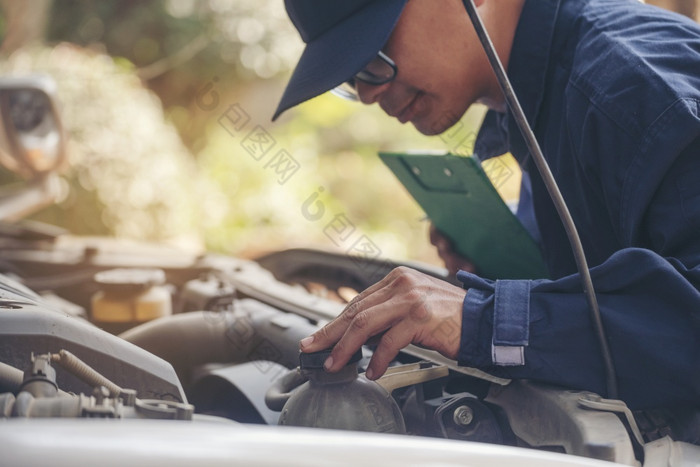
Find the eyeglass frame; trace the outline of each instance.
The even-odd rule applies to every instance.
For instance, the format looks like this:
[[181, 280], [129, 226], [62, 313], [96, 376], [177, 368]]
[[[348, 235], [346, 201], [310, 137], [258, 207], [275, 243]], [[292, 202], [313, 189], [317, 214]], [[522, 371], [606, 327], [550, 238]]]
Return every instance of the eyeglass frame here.
[[[346, 100], [355, 101], [360, 101], [355, 84], [356, 80], [367, 84], [376, 86], [388, 83], [395, 79], [398, 72], [398, 68], [394, 61], [381, 51], [378, 51], [377, 56], [370, 61], [365, 67], [348, 80], [331, 90], [331, 93]], [[387, 77], [376, 78], [376, 75], [368, 71], [367, 68], [377, 58], [391, 69], [391, 74]]]

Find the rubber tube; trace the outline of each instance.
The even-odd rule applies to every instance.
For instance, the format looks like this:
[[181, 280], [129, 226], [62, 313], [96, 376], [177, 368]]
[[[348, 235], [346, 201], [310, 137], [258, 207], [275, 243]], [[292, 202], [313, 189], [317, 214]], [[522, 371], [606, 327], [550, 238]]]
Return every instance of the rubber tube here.
[[22, 371], [10, 365], [0, 362], [0, 393], [10, 392], [16, 394], [22, 384], [24, 376]]
[[254, 300], [247, 299], [234, 302], [234, 312], [190, 312], [162, 318], [143, 324], [121, 334], [120, 337], [150, 352], [172, 364], [183, 385], [190, 385], [193, 369], [206, 363], [242, 363], [257, 360], [267, 360], [277, 362], [289, 368], [298, 366], [299, 340], [316, 331], [317, 327], [304, 318], [283, 312]]
[[308, 380], [298, 369], [293, 369], [275, 381], [268, 389], [265, 395], [265, 405], [271, 410], [281, 412], [288, 399], [290, 398], [293, 391], [295, 389]]

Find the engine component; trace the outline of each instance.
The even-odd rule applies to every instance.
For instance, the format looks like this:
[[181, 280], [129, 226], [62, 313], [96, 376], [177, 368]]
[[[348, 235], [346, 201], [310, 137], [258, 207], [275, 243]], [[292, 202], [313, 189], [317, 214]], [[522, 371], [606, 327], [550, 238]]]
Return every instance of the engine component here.
[[23, 375], [22, 371], [9, 365], [0, 362], [0, 393], [7, 392], [18, 392], [23, 382]]
[[51, 397], [37, 398], [27, 391], [20, 392], [16, 397], [10, 393], [0, 394], [0, 405], [3, 409], [0, 414], [6, 417], [25, 418], [109, 418], [117, 419], [130, 418], [164, 419], [173, 420], [192, 420], [194, 406], [187, 404], [170, 401], [156, 400], [144, 400], [133, 398], [109, 398], [109, 392], [102, 389], [95, 389], [93, 396], [77, 395], [66, 395], [58, 397]]
[[[0, 413], [3, 417], [28, 418], [84, 417], [91, 418], [137, 418], [191, 420], [194, 409], [192, 405], [170, 401], [137, 399], [133, 390], [119, 388], [75, 357], [62, 350], [58, 355], [45, 354], [31, 357], [31, 366], [25, 373], [24, 380], [17, 395], [10, 393], [0, 394]], [[92, 396], [68, 394], [59, 391], [56, 382], [56, 373], [51, 365], [51, 361], [60, 361], [71, 370], [81, 374], [84, 379], [96, 383]], [[106, 383], [109, 388], [100, 384]]]
[[446, 399], [442, 398], [438, 401], [427, 401], [428, 406], [440, 402], [434, 413], [434, 419], [439, 430], [445, 438], [499, 444], [507, 444], [503, 431], [493, 411], [484, 403], [471, 394], [464, 393], [455, 395]]
[[246, 299], [233, 301], [233, 312], [195, 312], [179, 314], [146, 323], [119, 335], [124, 339], [172, 363], [184, 385], [188, 388], [192, 381], [192, 368], [209, 363], [241, 363], [259, 360], [276, 362], [288, 368], [297, 366], [298, 341], [317, 330], [317, 326], [302, 317], [280, 311], [255, 300]]
[[[277, 412], [281, 412], [291, 396], [294, 390], [308, 381], [308, 377], [303, 374], [299, 367], [289, 371], [271, 385], [266, 392], [264, 400], [267, 407], [272, 410]], [[277, 415], [277, 420], [280, 418]]]
[[101, 272], [96, 274], [94, 279], [101, 289], [92, 298], [92, 307], [91, 311], [92, 321], [111, 332], [118, 333], [142, 323], [173, 314], [170, 293], [164, 285], [165, 281], [165, 273], [159, 269], [147, 269], [121, 268]]
[[322, 364], [330, 354], [330, 349], [319, 352], [300, 355], [300, 370], [309, 380], [294, 391], [282, 410], [279, 421], [279, 425], [285, 425], [391, 433], [405, 433], [405, 426], [402, 414], [397, 404], [388, 392], [375, 382], [358, 375], [357, 363], [362, 357], [361, 350], [353, 356], [345, 367], [336, 373], [325, 372]]
[[[185, 394], [171, 365], [165, 361], [141, 349], [84, 321], [50, 309], [37, 297], [20, 285], [16, 287], [11, 279], [3, 275], [0, 284], [0, 342], [0, 362], [16, 368], [23, 368], [31, 353], [40, 354], [54, 352], [58, 349], [64, 349], [77, 355], [93, 368], [99, 368], [102, 375], [120, 386], [134, 388], [139, 396], [146, 399], [166, 399], [178, 402], [186, 402]], [[91, 394], [93, 387], [62, 368], [56, 368], [56, 381], [59, 387], [68, 392]]]
[[181, 313], [204, 310], [211, 311], [224, 311], [236, 296], [235, 288], [229, 282], [222, 279], [211, 273], [205, 274], [198, 278], [185, 283], [180, 294], [179, 304], [176, 312]]
[[513, 381], [510, 385], [503, 387], [493, 387], [485, 400], [503, 409], [507, 416], [512, 430], [517, 437], [531, 447], [550, 448], [560, 449], [567, 453], [614, 462], [626, 465], [637, 465], [633, 446], [626, 428], [614, 413], [594, 411], [581, 407], [580, 402], [584, 396], [596, 396], [591, 393], [580, 391], [567, 391], [527, 381]]
[[115, 397], [120, 396], [125, 390], [118, 386], [97, 372], [68, 351], [64, 350], [60, 350], [58, 354], [50, 355], [50, 361], [58, 363], [73, 374], [85, 382], [95, 387], [103, 387], [109, 391], [109, 394]]
[[266, 392], [272, 383], [273, 387], [289, 370], [276, 362], [258, 360], [241, 364], [224, 366], [214, 365], [208, 365], [197, 372], [196, 378], [188, 392], [188, 400], [195, 405], [198, 414], [214, 415], [245, 423], [250, 423], [276, 425], [279, 418], [279, 413], [287, 399], [277, 408], [269, 408], [266, 404]]
[[349, 287], [355, 290], [364, 290], [380, 280], [395, 268], [399, 266], [407, 266], [437, 278], [448, 280], [446, 269], [413, 262], [400, 262], [383, 259], [362, 258], [360, 263], [358, 258], [346, 255], [318, 250], [298, 248], [271, 253], [255, 260], [267, 270], [272, 272], [277, 279], [283, 282], [290, 283], [319, 282], [332, 289], [337, 289], [341, 287]]
[[56, 373], [51, 364], [51, 360], [50, 355], [41, 355], [36, 358], [33, 354], [31, 358], [32, 363], [30, 369], [25, 374], [20, 388], [20, 392], [26, 392], [37, 398], [55, 397], [58, 393], [58, 387], [56, 383]]
[[411, 364], [407, 364], [388, 368], [385, 373], [377, 382], [379, 384], [390, 393], [396, 389], [436, 380], [440, 378], [448, 377], [449, 371], [446, 365], [439, 365], [426, 361], [422, 361]]
[[646, 443], [657, 440], [667, 436], [676, 441], [681, 441], [686, 442], [700, 446], [700, 410], [696, 407], [676, 407], [672, 408], [652, 409], [635, 411], [634, 416], [636, 423]]

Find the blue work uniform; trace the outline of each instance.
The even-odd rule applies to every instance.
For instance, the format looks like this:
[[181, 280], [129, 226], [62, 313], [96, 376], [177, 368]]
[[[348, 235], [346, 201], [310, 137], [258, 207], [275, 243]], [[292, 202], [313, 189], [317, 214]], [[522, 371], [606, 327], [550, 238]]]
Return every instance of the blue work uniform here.
[[[630, 0], [526, 0], [517, 30], [507, 72], [576, 224], [587, 257], [616, 371], [620, 397], [633, 409], [700, 405], [700, 27], [687, 18]], [[488, 112], [474, 150], [481, 159], [511, 151], [529, 176], [532, 191], [530, 201], [551, 279], [490, 281], [460, 270], [458, 277], [468, 290], [464, 303], [461, 345], [458, 359], [461, 365], [478, 367], [503, 377], [526, 378], [606, 394], [605, 370], [591, 316], [567, 236], [511, 114]]]

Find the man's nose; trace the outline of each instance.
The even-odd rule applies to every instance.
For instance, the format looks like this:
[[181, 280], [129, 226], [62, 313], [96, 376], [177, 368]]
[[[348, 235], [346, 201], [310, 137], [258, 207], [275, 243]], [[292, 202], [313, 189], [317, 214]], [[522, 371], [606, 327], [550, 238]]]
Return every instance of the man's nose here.
[[391, 84], [391, 82], [379, 85], [374, 85], [362, 82], [358, 80], [355, 84], [360, 101], [365, 104], [372, 104], [376, 102], [381, 94], [386, 91]]

